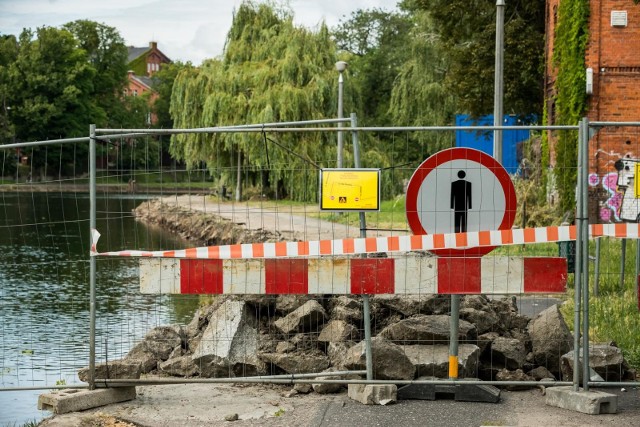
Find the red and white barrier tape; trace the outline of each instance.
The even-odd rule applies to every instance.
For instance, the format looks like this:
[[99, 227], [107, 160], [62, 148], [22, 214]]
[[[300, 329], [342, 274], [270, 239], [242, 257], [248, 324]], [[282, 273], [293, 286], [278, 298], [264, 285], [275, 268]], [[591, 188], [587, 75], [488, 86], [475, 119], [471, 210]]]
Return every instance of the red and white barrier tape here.
[[231, 260], [209, 259], [139, 259], [141, 293], [156, 294], [339, 294], [384, 294], [407, 295], [444, 294], [543, 294], [562, 293], [566, 292], [567, 262], [566, 258], [520, 257], [488, 257], [454, 258], [412, 256], [396, 258], [360, 258], [340, 259], [336, 258], [298, 259], [235, 259]]
[[[393, 253], [445, 249], [463, 249], [473, 247], [499, 246], [576, 240], [576, 226], [551, 226], [546, 227], [455, 233], [342, 239], [295, 242], [256, 243], [200, 247], [178, 250], [149, 251], [135, 250], [128, 250], [99, 253], [96, 248], [100, 234], [96, 229], [92, 230], [91, 256], [130, 257], [209, 259], [246, 259], [312, 257], [336, 255], [353, 255], [382, 252]], [[605, 237], [628, 238], [640, 239], [640, 224], [622, 223], [618, 224], [589, 224], [589, 238]]]

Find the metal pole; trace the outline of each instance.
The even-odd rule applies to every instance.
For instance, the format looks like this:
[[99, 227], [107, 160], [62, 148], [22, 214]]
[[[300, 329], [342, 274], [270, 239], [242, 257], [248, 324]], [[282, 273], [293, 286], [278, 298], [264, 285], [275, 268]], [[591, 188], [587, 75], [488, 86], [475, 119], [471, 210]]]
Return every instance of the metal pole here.
[[458, 378], [458, 341], [459, 319], [460, 299], [460, 295], [451, 295], [451, 305], [450, 328], [450, 344], [449, 367], [449, 379], [453, 380]]
[[599, 282], [600, 264], [601, 242], [601, 238], [597, 238], [595, 244], [595, 257], [594, 280], [594, 296], [597, 297], [599, 296]]
[[[339, 71], [338, 86], [338, 119], [343, 119], [343, 73], [344, 69], [339, 66], [340, 62], [335, 64]], [[343, 165], [343, 135], [342, 131], [338, 130], [337, 162], [337, 167], [342, 169]], [[338, 128], [341, 129], [343, 126], [343, 122], [338, 122]]]
[[[494, 126], [498, 126], [502, 125], [503, 113], [503, 97], [504, 91], [503, 72], [504, 34], [504, 18], [505, 0], [496, 0], [496, 25], [495, 66], [494, 89]], [[498, 162], [502, 164], [503, 132], [497, 128], [494, 132], [493, 156]]]
[[[90, 314], [89, 361], [89, 386], [91, 390], [95, 389], [95, 340], [96, 318], [96, 258], [90, 255]], [[90, 201], [89, 246], [91, 249], [93, 242], [92, 231], [96, 229], [96, 213], [97, 209], [96, 204], [96, 139], [95, 124], [90, 124], [89, 155], [90, 189]]]
[[[363, 311], [365, 335], [366, 367], [366, 376], [367, 380], [373, 380], [373, 370], [372, 351], [371, 338], [370, 300], [369, 295], [363, 295]], [[358, 135], [358, 131], [352, 131], [352, 139], [354, 154], [354, 164], [356, 168], [361, 168], [360, 159]], [[366, 236], [366, 218], [364, 212], [359, 212], [360, 228], [360, 237], [365, 238]], [[355, 113], [351, 113], [351, 125], [353, 128], [357, 128], [357, 117]]]
[[[579, 186], [582, 181], [582, 166], [583, 162], [582, 151], [579, 147], [578, 152], [577, 188], [576, 201], [576, 256], [574, 294], [574, 326], [573, 330], [574, 334], [573, 353], [574, 362], [573, 387], [574, 391], [579, 391], [580, 371], [580, 338], [581, 326], [580, 322], [581, 306], [582, 265], [583, 261], [582, 253], [583, 249], [581, 235], [582, 237], [582, 227], [583, 221], [581, 216], [583, 200], [582, 193], [579, 189]], [[578, 137], [579, 145], [582, 141], [582, 136], [583, 132], [582, 123], [579, 124]]]
[[621, 239], [621, 245], [620, 268], [620, 292], [624, 292], [625, 287], [624, 283], [625, 279], [625, 273], [626, 253], [627, 239]]
[[[640, 302], [640, 298], [638, 296], [639, 288], [639, 284], [638, 282], [640, 274], [640, 240], [636, 240], [636, 267], [634, 280], [635, 284], [635, 300]], [[640, 305], [639, 308], [640, 310]]]
[[588, 392], [589, 388], [590, 373], [589, 362], [589, 275], [588, 246], [589, 242], [588, 229], [588, 180], [589, 156], [588, 152], [589, 132], [588, 118], [583, 118], [582, 123], [582, 139], [580, 147], [582, 154], [582, 178], [579, 184], [582, 197], [582, 208], [581, 215], [583, 222], [581, 237], [583, 249], [582, 258], [583, 273], [582, 278], [583, 283], [582, 287], [583, 301], [583, 330], [582, 334], [583, 342], [583, 390]]

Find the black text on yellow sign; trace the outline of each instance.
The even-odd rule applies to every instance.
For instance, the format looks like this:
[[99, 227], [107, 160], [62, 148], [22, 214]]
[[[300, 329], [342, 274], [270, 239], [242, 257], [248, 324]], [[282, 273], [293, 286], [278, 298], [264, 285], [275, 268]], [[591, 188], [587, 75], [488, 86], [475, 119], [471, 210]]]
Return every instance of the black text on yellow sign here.
[[320, 172], [320, 210], [348, 211], [351, 210], [360, 211], [378, 211], [380, 207], [380, 169], [322, 169]]

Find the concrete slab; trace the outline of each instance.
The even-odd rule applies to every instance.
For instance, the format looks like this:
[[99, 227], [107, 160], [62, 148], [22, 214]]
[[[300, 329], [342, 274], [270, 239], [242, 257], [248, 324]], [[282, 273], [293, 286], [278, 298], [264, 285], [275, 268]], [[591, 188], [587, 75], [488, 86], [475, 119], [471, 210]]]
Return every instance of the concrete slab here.
[[361, 403], [367, 405], [375, 405], [379, 404], [384, 405], [397, 401], [397, 385], [376, 385], [354, 384], [348, 384], [348, 397]]
[[572, 386], [564, 386], [560, 387], [550, 387], [546, 389], [546, 405], [552, 406], [592, 415], [605, 414], [615, 414], [617, 411], [617, 401], [618, 397], [616, 395], [599, 391], [594, 391], [590, 390], [585, 392], [581, 389], [578, 391], [574, 391]]
[[398, 389], [398, 400], [435, 400], [438, 398], [451, 398], [457, 401], [496, 403], [500, 401], [500, 390], [492, 385], [449, 384], [409, 384]]
[[56, 414], [61, 414], [80, 411], [125, 401], [136, 399], [136, 391], [135, 387], [119, 387], [115, 388], [90, 390], [84, 389], [66, 389], [40, 395], [38, 399], [38, 409], [51, 411]]

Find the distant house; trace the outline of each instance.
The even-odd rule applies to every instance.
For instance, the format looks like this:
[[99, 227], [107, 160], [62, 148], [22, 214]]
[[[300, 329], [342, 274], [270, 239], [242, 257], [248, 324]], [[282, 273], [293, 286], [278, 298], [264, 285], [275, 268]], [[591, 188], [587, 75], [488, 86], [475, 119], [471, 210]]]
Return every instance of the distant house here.
[[[162, 64], [171, 63], [170, 59], [158, 49], [156, 41], [151, 41], [148, 47], [136, 47], [130, 46], [128, 49], [128, 64], [129, 68], [128, 77], [128, 85], [125, 91], [125, 95], [130, 96], [140, 96], [146, 93], [150, 93], [149, 100], [150, 106], [156, 100], [158, 96], [157, 92], [153, 89], [153, 81], [152, 77], [155, 72], [159, 71]], [[156, 119], [150, 115], [150, 123], [154, 123]]]

